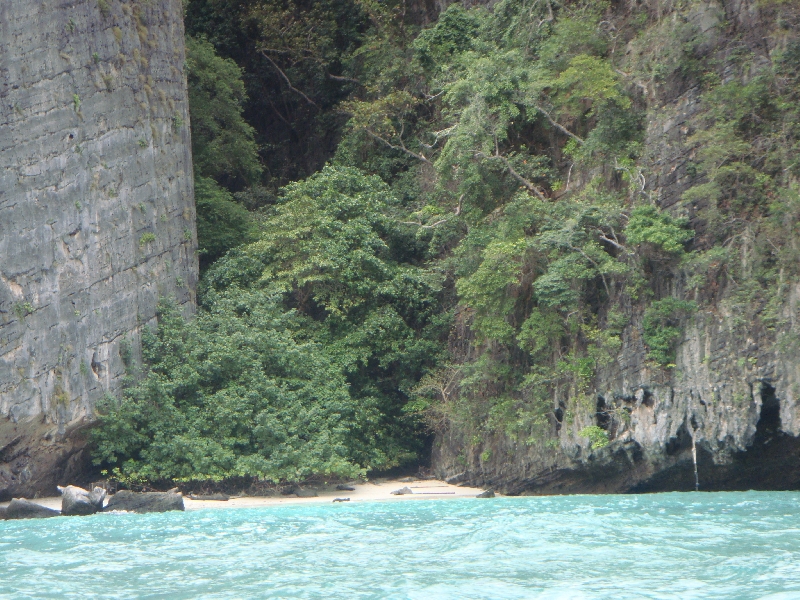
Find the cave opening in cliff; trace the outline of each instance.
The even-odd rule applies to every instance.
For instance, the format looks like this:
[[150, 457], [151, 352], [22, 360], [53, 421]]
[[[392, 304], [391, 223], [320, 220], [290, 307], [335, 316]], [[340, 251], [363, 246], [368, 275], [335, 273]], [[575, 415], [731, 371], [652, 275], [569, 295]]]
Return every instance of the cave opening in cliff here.
[[775, 435], [779, 433], [781, 425], [780, 408], [780, 401], [776, 396], [774, 387], [766, 383], [762, 382], [760, 392], [762, 403], [759, 417], [756, 427], [755, 444], [766, 444], [770, 442]]

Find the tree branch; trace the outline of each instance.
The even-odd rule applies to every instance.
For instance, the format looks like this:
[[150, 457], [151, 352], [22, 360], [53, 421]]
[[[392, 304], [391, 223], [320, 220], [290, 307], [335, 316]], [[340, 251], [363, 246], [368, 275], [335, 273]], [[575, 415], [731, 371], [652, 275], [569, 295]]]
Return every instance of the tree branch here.
[[616, 241], [606, 236], [602, 231], [598, 230], [600, 234], [598, 238], [602, 240], [621, 250], [625, 251], [628, 249]]
[[290, 89], [301, 96], [309, 103], [319, 110], [321, 110], [319, 106], [304, 93], [293, 86], [291, 82], [287, 76], [265, 51], [260, 50], [261, 55], [265, 57], [279, 73], [285, 81]]
[[432, 165], [431, 161], [421, 154], [416, 153], [406, 148], [402, 140], [402, 136], [400, 139], [400, 145], [398, 146], [391, 143], [386, 139], [379, 136], [370, 130], [365, 128], [366, 133], [375, 139], [383, 143], [392, 149], [401, 151], [417, 159], [430, 165]]
[[537, 186], [525, 178], [517, 172], [506, 158], [500, 154], [496, 147], [496, 153], [493, 155], [487, 155], [482, 152], [476, 152], [474, 156], [492, 159], [496, 159], [501, 161], [512, 176], [520, 182], [523, 186], [542, 200], [546, 202], [547, 198]]
[[534, 105], [535, 108], [542, 113], [551, 124], [553, 126], [560, 131], [571, 138], [575, 140], [579, 143], [584, 145], [585, 140], [579, 137], [554, 120], [547, 111], [538, 105]]
[[331, 79], [336, 81], [351, 82], [355, 83], [359, 85], [363, 85], [359, 80], [352, 78], [341, 76], [334, 75], [329, 73], [328, 76]]

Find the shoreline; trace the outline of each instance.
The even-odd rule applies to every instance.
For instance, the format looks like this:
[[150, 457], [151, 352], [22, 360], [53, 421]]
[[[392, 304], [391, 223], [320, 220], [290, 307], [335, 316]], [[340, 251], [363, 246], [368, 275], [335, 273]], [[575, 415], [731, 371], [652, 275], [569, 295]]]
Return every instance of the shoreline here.
[[[453, 485], [440, 480], [426, 480], [404, 481], [397, 479], [379, 479], [372, 481], [349, 484], [356, 489], [352, 491], [335, 490], [335, 485], [322, 486], [306, 489], [318, 493], [315, 497], [279, 496], [231, 496], [228, 501], [210, 500], [194, 500], [184, 494], [184, 510], [252, 508], [271, 506], [297, 504], [314, 504], [331, 503], [337, 498], [349, 498], [349, 502], [360, 502], [382, 500], [404, 501], [405, 500], [472, 498], [485, 490], [480, 488]], [[61, 496], [28, 499], [45, 507], [60, 510], [61, 506]], [[412, 494], [394, 495], [390, 492], [406, 487], [412, 490]], [[0, 502], [0, 507], [6, 507], [10, 502]]]

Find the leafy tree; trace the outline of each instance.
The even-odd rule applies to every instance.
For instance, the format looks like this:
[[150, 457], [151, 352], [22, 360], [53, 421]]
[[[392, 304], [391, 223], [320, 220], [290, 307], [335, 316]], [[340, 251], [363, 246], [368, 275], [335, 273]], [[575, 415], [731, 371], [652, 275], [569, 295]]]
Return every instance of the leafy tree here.
[[234, 201], [233, 196], [212, 179], [198, 176], [195, 180], [195, 198], [197, 214], [197, 231], [200, 248], [200, 265], [202, 271], [232, 248], [252, 240], [254, 233], [254, 226], [252, 217], [242, 205]]
[[223, 293], [209, 292], [203, 309], [189, 325], [172, 304], [161, 304], [158, 331], [144, 330], [143, 354], [149, 369], [146, 378], [127, 390], [120, 402], [112, 400], [98, 407], [101, 426], [94, 430], [97, 460], [114, 468], [125, 478], [151, 481], [168, 480], [219, 480], [235, 477], [255, 477], [276, 481], [295, 481], [317, 474], [351, 477], [361, 472], [361, 466], [354, 460], [350, 432], [374, 410], [352, 400], [343, 374], [316, 343], [298, 338], [295, 314], [281, 307], [279, 297], [266, 291], [251, 291], [232, 287]]
[[195, 320], [187, 324], [172, 308], [162, 307], [157, 331], [144, 333], [145, 378], [126, 391], [121, 402], [105, 405], [96, 437], [98, 459], [130, 478], [198, 480], [248, 476], [274, 480], [299, 480], [319, 473], [351, 477], [365, 469], [386, 468], [415, 460], [423, 444], [422, 426], [414, 414], [403, 410], [410, 389], [437, 363], [448, 321], [437, 300], [441, 287], [441, 278], [408, 261], [407, 241], [392, 213], [397, 204], [387, 185], [354, 169], [328, 168], [307, 180], [286, 187], [272, 212], [264, 217], [258, 240], [231, 252], [214, 263], [205, 276], [200, 309]]
[[243, 105], [247, 98], [240, 68], [231, 60], [219, 57], [210, 43], [202, 38], [187, 37], [186, 50], [187, 74], [192, 125], [192, 146], [194, 166], [197, 173], [205, 177], [211, 177], [225, 186], [235, 188], [258, 181], [261, 171], [253, 129], [242, 117]]

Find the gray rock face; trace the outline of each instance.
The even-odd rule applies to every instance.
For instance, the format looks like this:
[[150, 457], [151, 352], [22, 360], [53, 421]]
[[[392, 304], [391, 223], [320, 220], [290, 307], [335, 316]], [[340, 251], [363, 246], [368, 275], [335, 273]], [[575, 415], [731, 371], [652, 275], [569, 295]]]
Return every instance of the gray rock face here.
[[402, 495], [413, 494], [413, 493], [412, 489], [406, 486], [397, 490], [390, 492], [391, 495]]
[[5, 520], [6, 518], [6, 514], [7, 510], [6, 507], [0, 507], [0, 520]]
[[51, 509], [25, 499], [12, 499], [6, 510], [5, 518], [9, 520], [18, 519], [45, 518], [61, 516], [58, 510]]
[[123, 511], [139, 513], [165, 512], [172, 511], [184, 511], [184, 505], [182, 493], [168, 492], [139, 493], [128, 491], [121, 491], [112, 495], [103, 511]]
[[137, 358], [141, 328], [153, 322], [158, 297], [171, 296], [191, 311], [197, 274], [195, 221], [183, 39], [181, 0], [123, 3], [114, 1], [66, 3], [59, 0], [0, 1], [0, 258], [0, 500], [39, 492], [55, 494], [55, 484], [71, 482], [85, 467], [83, 427], [92, 420], [95, 402], [106, 393], [118, 392], [128, 358]]
[[476, 498], [482, 498], [480, 499], [490, 498], [494, 498], [496, 493], [492, 490], [487, 490], [485, 491], [480, 493], [476, 495]]
[[104, 489], [97, 487], [91, 492], [75, 486], [60, 487], [59, 485], [58, 489], [62, 495], [62, 503], [61, 514], [65, 516], [77, 516], [90, 515], [102, 511], [106, 493]]

